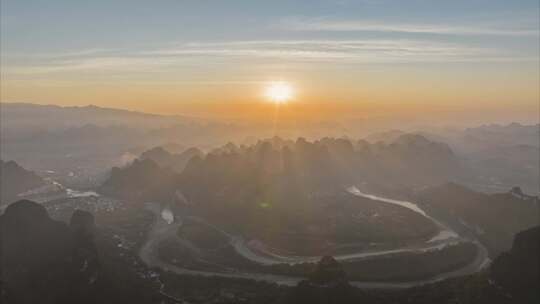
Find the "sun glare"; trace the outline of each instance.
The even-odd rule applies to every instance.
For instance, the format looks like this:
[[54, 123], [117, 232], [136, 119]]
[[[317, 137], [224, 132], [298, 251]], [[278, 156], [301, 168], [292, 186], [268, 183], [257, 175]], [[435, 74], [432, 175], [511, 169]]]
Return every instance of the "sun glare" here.
[[293, 98], [294, 92], [293, 88], [289, 83], [280, 81], [278, 82], [273, 82], [268, 85], [265, 90], [265, 95], [267, 99], [276, 104], [281, 104], [286, 103]]

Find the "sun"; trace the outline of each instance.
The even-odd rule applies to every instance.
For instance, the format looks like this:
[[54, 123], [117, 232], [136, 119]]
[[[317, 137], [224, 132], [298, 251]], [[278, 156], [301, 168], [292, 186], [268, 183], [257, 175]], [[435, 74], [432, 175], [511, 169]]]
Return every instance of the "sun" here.
[[276, 104], [282, 104], [286, 103], [292, 99], [294, 95], [294, 90], [291, 84], [281, 81], [277, 81], [271, 83], [266, 86], [265, 91], [265, 97], [270, 101]]

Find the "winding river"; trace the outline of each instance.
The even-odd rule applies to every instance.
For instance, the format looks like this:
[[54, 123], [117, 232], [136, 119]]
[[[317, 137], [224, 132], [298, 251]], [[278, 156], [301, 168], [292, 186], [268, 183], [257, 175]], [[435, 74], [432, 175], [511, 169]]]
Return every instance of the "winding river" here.
[[[490, 262], [486, 248], [476, 240], [461, 236], [449, 227], [429, 215], [416, 204], [412, 202], [391, 199], [364, 193], [355, 187], [350, 187], [346, 189], [351, 194], [390, 204], [394, 204], [411, 210], [422, 215], [434, 223], [439, 229], [439, 233], [425, 243], [387, 250], [377, 250], [335, 255], [336, 259], [340, 261], [352, 261], [398, 253], [419, 253], [442, 249], [447, 246], [457, 244], [461, 242], [472, 242], [477, 248], [477, 255], [471, 263], [453, 271], [445, 272], [425, 280], [402, 282], [351, 282], [352, 285], [363, 288], [406, 288], [438, 281], [448, 278], [472, 274], [477, 272], [487, 266]], [[236, 271], [220, 272], [200, 271], [181, 268], [160, 259], [157, 253], [159, 243], [170, 238], [178, 238], [176, 232], [181, 225], [181, 221], [172, 221], [170, 210], [161, 208], [156, 204], [149, 204], [148, 208], [156, 215], [156, 219], [145, 243], [140, 250], [140, 257], [148, 266], [156, 267], [179, 274], [226, 277], [231, 278], [244, 278], [267, 281], [285, 285], [293, 285], [304, 278], [297, 277], [256, 273], [247, 273]], [[190, 220], [195, 220], [221, 233], [228, 238], [230, 243], [238, 254], [254, 262], [264, 265], [283, 264], [281, 263], [293, 264], [311, 262], [317, 262], [321, 256], [308, 256], [280, 255], [268, 250], [262, 243], [255, 241], [248, 241], [240, 236], [233, 235], [200, 218], [190, 216]]]

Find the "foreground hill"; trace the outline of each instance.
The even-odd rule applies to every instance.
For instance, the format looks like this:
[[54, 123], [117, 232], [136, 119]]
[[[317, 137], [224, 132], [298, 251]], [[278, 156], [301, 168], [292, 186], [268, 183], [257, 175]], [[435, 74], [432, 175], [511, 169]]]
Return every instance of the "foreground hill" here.
[[110, 253], [99, 252], [97, 240], [101, 238], [95, 225], [93, 215], [87, 211], [75, 210], [70, 217], [69, 224], [51, 219], [43, 206], [31, 201], [22, 200], [9, 205], [0, 217], [1, 260], [0, 265], [0, 303], [26, 304], [39, 303], [46, 304], [93, 303], [161, 303], [162, 299], [157, 294], [140, 283], [140, 278], [133, 276], [134, 269], [125, 268], [124, 263], [113, 259]]
[[[486, 272], [402, 290], [363, 290], [351, 286], [343, 266], [330, 256], [323, 257], [307, 278], [292, 288], [248, 280], [176, 275], [166, 271], [153, 272], [159, 279], [161, 287], [144, 284], [133, 285], [133, 281], [152, 280], [146, 276], [140, 277], [135, 264], [118, 261], [127, 251], [113, 244], [120, 255], [101, 252], [101, 229], [112, 229], [111, 223], [119, 221], [132, 228], [136, 219], [126, 216], [133, 211], [120, 211], [122, 216], [116, 219], [110, 214], [103, 214], [100, 223], [105, 226], [96, 226], [92, 214], [81, 211], [74, 211], [68, 224], [51, 219], [43, 207], [30, 201], [19, 201], [9, 206], [0, 217], [0, 235], [2, 239], [2, 259], [0, 265], [0, 302], [6, 303], [179, 303], [186, 301], [190, 303], [240, 303], [249, 304], [272, 303], [346, 303], [393, 304], [406, 303], [424, 304], [439, 303], [491, 304], [538, 303], [537, 287], [538, 281], [539, 227], [518, 233], [511, 250], [497, 258]], [[178, 299], [168, 295], [173, 293]]]
[[2, 241], [2, 260], [1, 269], [4, 293], [8, 302], [20, 303], [68, 303], [79, 296], [92, 297], [95, 292], [94, 284], [99, 275], [99, 264], [92, 238], [93, 230], [93, 215], [81, 211], [76, 213], [72, 218], [70, 226], [50, 219], [44, 207], [30, 201], [19, 201], [7, 207], [4, 214], [0, 218], [0, 233]]
[[449, 183], [437, 187], [433, 187], [422, 191], [418, 194], [419, 201], [431, 212], [449, 223], [459, 231], [470, 234], [484, 243], [488, 248], [492, 256], [496, 255], [511, 248], [514, 235], [521, 230], [527, 229], [539, 224], [540, 205], [538, 197], [530, 196], [523, 194], [520, 188], [516, 187], [505, 193], [491, 194], [484, 194], [453, 183]]
[[514, 239], [511, 250], [502, 254], [496, 258], [491, 267], [491, 274], [495, 281], [512, 295], [518, 301], [522, 303], [538, 303], [540, 300], [540, 294], [537, 289], [540, 284], [540, 226], [537, 226], [518, 233]]
[[31, 171], [27, 170], [23, 168], [13, 161], [7, 161], [0, 160], [0, 205], [6, 205], [18, 199], [18, 195], [27, 191], [43, 186], [45, 183], [43, 179]]
[[308, 279], [302, 281], [286, 296], [278, 302], [283, 304], [287, 303], [304, 304], [320, 304], [341, 303], [345, 304], [362, 303], [381, 303], [374, 297], [368, 295], [353, 287], [349, 284], [342, 266], [332, 256], [323, 256]]
[[485, 272], [465, 277], [450, 279], [435, 283], [397, 291], [381, 290], [361, 290], [353, 287], [349, 284], [342, 266], [331, 257], [323, 257], [314, 270], [309, 279], [302, 281], [285, 296], [275, 303], [285, 304], [318, 303], [322, 304], [339, 303], [368, 303], [372, 304], [385, 303], [404, 303], [427, 304], [437, 303], [446, 304], [454, 303], [475, 304], [519, 304], [538, 303], [540, 296], [537, 289], [540, 282], [539, 255], [540, 257], [540, 226], [535, 227], [518, 233], [515, 238], [512, 249], [494, 260], [489, 269]]

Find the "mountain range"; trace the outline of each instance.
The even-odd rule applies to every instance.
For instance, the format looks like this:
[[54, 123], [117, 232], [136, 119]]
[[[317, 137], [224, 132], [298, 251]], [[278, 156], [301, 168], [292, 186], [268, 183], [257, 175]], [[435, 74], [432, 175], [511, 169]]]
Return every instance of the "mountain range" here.
[[[444, 144], [430, 141], [421, 136], [405, 134], [390, 144], [379, 143], [371, 144], [362, 140], [355, 142], [345, 139], [325, 138], [311, 142], [301, 138], [295, 141], [282, 139], [277, 137], [260, 141], [252, 145], [237, 145], [230, 143], [204, 154], [199, 149], [189, 149], [180, 154], [172, 154], [161, 148], [156, 148], [142, 153], [141, 159], [154, 161], [160, 168], [145, 165], [150, 170], [170, 169], [177, 172], [179, 181], [173, 189], [169, 189], [170, 195], [179, 189], [188, 199], [204, 201], [196, 195], [225, 195], [226, 191], [243, 193], [260, 189], [273, 189], [274, 193], [285, 192], [296, 192], [304, 196], [326, 191], [334, 191], [351, 185], [367, 183], [392, 185], [396, 187], [433, 185], [459, 177], [460, 162], [449, 147]], [[138, 175], [130, 177], [130, 167], [115, 169], [109, 182], [114, 183], [114, 178], [133, 179], [133, 185], [144, 185], [136, 180]], [[164, 179], [170, 178], [171, 174], [163, 170]], [[140, 167], [141, 162], [132, 165]], [[255, 194], [265, 196], [261, 192]]]

